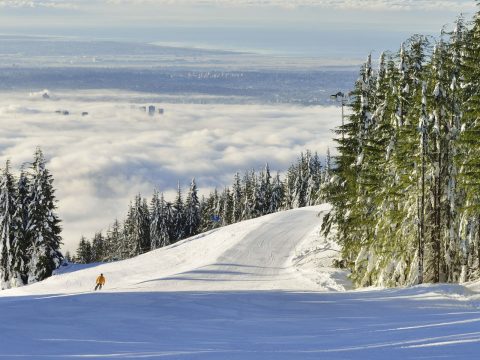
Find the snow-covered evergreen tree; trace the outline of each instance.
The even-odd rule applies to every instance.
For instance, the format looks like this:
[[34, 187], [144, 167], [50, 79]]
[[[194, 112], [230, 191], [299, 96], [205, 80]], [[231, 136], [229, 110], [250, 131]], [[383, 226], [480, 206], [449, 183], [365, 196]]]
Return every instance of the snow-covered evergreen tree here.
[[91, 243], [83, 236], [82, 236], [79, 243], [76, 253], [75, 259], [77, 263], [84, 264], [90, 263], [94, 261]]
[[175, 232], [174, 227], [175, 223], [174, 222], [174, 217], [172, 205], [170, 202], [165, 202], [163, 192], [160, 198], [160, 202], [161, 206], [160, 211], [161, 219], [159, 237], [160, 243], [160, 247], [168, 246], [175, 241], [173, 237]]
[[271, 204], [270, 203], [272, 195], [272, 187], [270, 169], [268, 163], [265, 166], [264, 170], [260, 172], [259, 176], [256, 182], [255, 197], [255, 212], [256, 216], [261, 216], [269, 213], [271, 208]]
[[251, 172], [246, 172], [243, 178], [243, 186], [242, 193], [243, 197], [242, 202], [243, 203], [242, 210], [242, 220], [247, 220], [253, 218], [255, 213], [255, 199], [256, 189], [255, 191], [256, 183], [256, 176], [254, 171], [249, 171]]
[[464, 195], [464, 204], [461, 214], [461, 235], [460, 244], [462, 256], [462, 279], [467, 280], [480, 277], [480, 184], [478, 180], [480, 176], [480, 128], [480, 85], [478, 81], [480, 74], [480, 13], [476, 13], [471, 29], [465, 29], [463, 21], [459, 20], [457, 28], [461, 33], [454, 37], [454, 51], [461, 56], [455, 63], [460, 63], [460, 71], [456, 79], [459, 87], [462, 91], [456, 102], [462, 105], [454, 112], [462, 114], [459, 138], [461, 151], [457, 156], [456, 162], [458, 169], [458, 184]]
[[122, 246], [124, 241], [123, 238], [123, 233], [120, 222], [116, 218], [113, 223], [107, 231], [106, 237], [107, 261], [114, 261], [122, 259]]
[[31, 168], [31, 180], [29, 186], [29, 198], [30, 200], [28, 210], [29, 215], [28, 232], [29, 241], [28, 256], [29, 260], [28, 269], [28, 283], [36, 282], [51, 276], [53, 271], [61, 265], [63, 257], [59, 250], [61, 243], [61, 232], [60, 221], [56, 213], [56, 202], [53, 185], [53, 177], [46, 168], [43, 154], [41, 150], [37, 148]]
[[96, 232], [92, 240], [91, 245], [92, 258], [93, 262], [104, 262], [106, 259], [107, 251], [105, 238], [101, 232]]
[[161, 203], [159, 194], [157, 190], [155, 189], [150, 205], [150, 242], [151, 240], [150, 248], [153, 250], [160, 248], [161, 246], [162, 223], [164, 214], [162, 212], [162, 206], [165, 205]]
[[307, 179], [306, 200], [306, 206], [312, 206], [320, 203], [321, 196], [322, 174], [322, 168], [320, 158], [316, 152], [313, 156], [309, 156], [307, 165], [308, 165]]
[[235, 223], [241, 221], [243, 212], [242, 205], [242, 198], [243, 196], [242, 191], [242, 187], [241, 183], [240, 174], [237, 172], [234, 177], [234, 181], [233, 183], [231, 195], [232, 195], [233, 207], [231, 216], [230, 223]]
[[230, 224], [230, 219], [232, 218], [233, 208], [233, 200], [232, 196], [228, 187], [226, 187], [222, 193], [221, 196], [220, 201], [221, 207], [220, 205], [221, 211], [220, 220], [221, 226], [226, 226]]
[[12, 266], [12, 277], [11, 282], [13, 286], [17, 287], [26, 284], [28, 280], [28, 266], [29, 260], [28, 256], [29, 244], [29, 233], [28, 229], [29, 219], [29, 179], [23, 167], [22, 167], [17, 185], [17, 194], [15, 216], [15, 240], [13, 245]]
[[150, 238], [150, 216], [148, 206], [146, 201], [139, 193], [135, 198], [131, 214], [130, 225], [130, 242], [132, 245], [132, 255], [134, 256], [142, 254], [150, 250], [151, 243]]
[[184, 218], [185, 224], [184, 223], [185, 233], [182, 235], [185, 237], [189, 237], [197, 234], [199, 229], [201, 219], [200, 212], [200, 202], [198, 196], [198, 191], [197, 186], [194, 178], [192, 180], [185, 204], [185, 214]]
[[16, 197], [15, 181], [10, 171], [10, 163], [8, 160], [0, 175], [0, 288], [3, 289], [9, 288], [13, 282], [15, 285], [15, 275], [13, 271], [14, 262], [13, 257], [14, 256], [15, 236], [16, 234], [15, 229]]
[[284, 197], [284, 188], [280, 178], [280, 174], [278, 172], [274, 179], [272, 185], [271, 197], [269, 202], [270, 206], [268, 213], [274, 213], [281, 210], [282, 208], [283, 201]]
[[185, 205], [184, 204], [182, 192], [180, 185], [178, 183], [177, 191], [177, 195], [172, 207], [173, 213], [173, 228], [174, 234], [173, 238], [175, 242], [184, 238], [186, 233]]

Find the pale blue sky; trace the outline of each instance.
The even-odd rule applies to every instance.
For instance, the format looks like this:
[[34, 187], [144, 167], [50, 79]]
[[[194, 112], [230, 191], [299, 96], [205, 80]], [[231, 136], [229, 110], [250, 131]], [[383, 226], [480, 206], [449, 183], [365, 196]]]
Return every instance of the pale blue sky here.
[[271, 0], [54, 0], [0, 0], [0, 33], [62, 35], [92, 38], [111, 38], [179, 45], [227, 49], [251, 50], [260, 52], [299, 56], [342, 57], [357, 57], [371, 51], [397, 48], [402, 40], [414, 33], [438, 34], [442, 26], [453, 22], [460, 13], [465, 13], [468, 19], [476, 9], [475, 0]]

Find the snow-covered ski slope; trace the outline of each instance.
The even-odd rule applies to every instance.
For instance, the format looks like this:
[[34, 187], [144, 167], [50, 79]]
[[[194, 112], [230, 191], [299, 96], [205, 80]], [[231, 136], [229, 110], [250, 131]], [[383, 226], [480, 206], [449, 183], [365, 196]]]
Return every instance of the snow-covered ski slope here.
[[[80, 271], [62, 273], [37, 284], [4, 292], [10, 295], [52, 294], [79, 293], [93, 290], [96, 278], [100, 273], [104, 274], [107, 280], [104, 292], [147, 291], [216, 291], [291, 290], [318, 290], [323, 288], [302, 274], [299, 267], [293, 264], [301, 259], [302, 244], [313, 236], [317, 236], [321, 219], [317, 215], [328, 208], [324, 205], [315, 207], [282, 212], [220, 228], [175, 244], [128, 260], [91, 267]], [[338, 286], [334, 282], [331, 286]]]
[[[364, 291], [351, 291], [345, 273], [330, 266], [336, 251], [336, 245], [318, 236], [321, 219], [318, 214], [326, 210], [326, 205], [274, 214], [216, 230], [126, 261], [89, 267], [78, 270], [71, 268], [43, 282], [22, 288], [0, 292], [0, 358], [53, 359], [89, 358], [94, 359], [253, 359], [475, 359], [480, 352], [480, 301], [475, 284], [469, 288], [451, 285], [423, 286], [406, 289], [380, 289]], [[100, 292], [92, 292], [95, 278], [101, 271], [107, 278], [106, 288]]]

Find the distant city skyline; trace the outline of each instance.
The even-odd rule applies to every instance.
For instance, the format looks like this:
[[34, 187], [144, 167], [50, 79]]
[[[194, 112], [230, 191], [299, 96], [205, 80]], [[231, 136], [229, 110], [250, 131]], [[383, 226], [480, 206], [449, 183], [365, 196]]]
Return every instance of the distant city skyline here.
[[452, 24], [462, 12], [468, 21], [476, 10], [475, 1], [471, 0], [361, 0], [215, 0], [175, 0], [68, 0], [64, 1], [54, 0], [0, 0], [0, 33], [9, 34], [48, 35], [150, 42], [167, 45], [247, 51], [288, 56], [308, 56], [330, 58], [362, 58], [369, 52], [379, 52], [383, 50], [396, 50], [402, 41], [416, 33], [438, 35], [444, 25]]

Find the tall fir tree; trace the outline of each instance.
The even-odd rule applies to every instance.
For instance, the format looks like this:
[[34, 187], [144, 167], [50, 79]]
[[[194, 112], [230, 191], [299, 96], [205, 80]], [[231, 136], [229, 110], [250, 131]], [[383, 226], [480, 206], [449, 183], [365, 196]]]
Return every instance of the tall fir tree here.
[[184, 237], [189, 237], [197, 234], [199, 230], [201, 218], [200, 213], [200, 202], [198, 196], [198, 191], [195, 179], [192, 180], [185, 204], [185, 232]]
[[185, 208], [182, 191], [179, 183], [178, 185], [176, 198], [172, 208], [173, 212], [173, 230], [174, 232], [173, 236], [174, 242], [184, 238], [186, 233], [185, 220]]
[[116, 218], [113, 223], [107, 232], [106, 238], [107, 254], [108, 254], [107, 261], [114, 261], [122, 259], [122, 246], [124, 242], [123, 233], [120, 222]]
[[15, 219], [17, 196], [16, 197], [15, 181], [10, 171], [10, 163], [8, 160], [0, 176], [0, 286], [3, 290], [11, 286], [12, 282], [15, 283], [15, 276], [13, 272], [15, 239]]
[[13, 245], [12, 281], [15, 283], [11, 285], [17, 287], [26, 284], [28, 281], [29, 248], [30, 242], [29, 230], [28, 228], [30, 221], [29, 205], [30, 201], [29, 194], [29, 179], [25, 170], [22, 166], [17, 185], [17, 193], [15, 217], [15, 241]]
[[103, 232], [97, 232], [94, 236], [91, 243], [92, 259], [93, 262], [105, 262], [107, 257], [107, 251], [105, 239], [102, 233]]
[[53, 270], [57, 269], [62, 263], [63, 257], [59, 249], [62, 242], [60, 234], [61, 233], [60, 220], [56, 213], [56, 200], [53, 185], [53, 178], [49, 171], [46, 169], [44, 156], [41, 150], [37, 149], [31, 169], [31, 180], [29, 188], [29, 195], [30, 201], [28, 210], [29, 214], [28, 233], [29, 231], [29, 246], [28, 253], [29, 259], [28, 270], [28, 283], [36, 282], [44, 279], [52, 275]]
[[76, 251], [75, 261], [78, 263], [83, 264], [87, 264], [93, 262], [94, 260], [92, 252], [92, 247], [90, 242], [83, 236], [82, 236]]
[[162, 225], [163, 217], [165, 216], [164, 211], [164, 206], [163, 201], [160, 200], [160, 196], [157, 190], [155, 188], [152, 199], [150, 203], [150, 242], [151, 240], [150, 248], [153, 250], [160, 248], [162, 243]]
[[242, 198], [243, 196], [242, 191], [242, 187], [241, 183], [240, 174], [237, 172], [234, 177], [231, 195], [232, 195], [233, 207], [231, 216], [230, 223], [235, 223], [241, 221], [243, 212], [242, 205]]
[[130, 243], [132, 247], [132, 255], [134, 256], [142, 254], [150, 250], [151, 243], [150, 238], [150, 216], [148, 206], [145, 199], [139, 194], [135, 198], [131, 214], [130, 225]]

